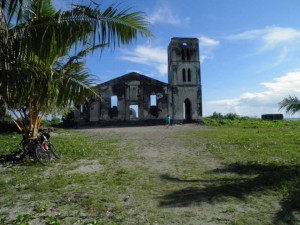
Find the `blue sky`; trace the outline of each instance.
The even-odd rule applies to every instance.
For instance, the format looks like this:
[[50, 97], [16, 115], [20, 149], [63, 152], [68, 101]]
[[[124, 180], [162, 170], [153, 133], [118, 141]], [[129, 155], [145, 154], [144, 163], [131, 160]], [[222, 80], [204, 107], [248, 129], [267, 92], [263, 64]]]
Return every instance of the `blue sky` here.
[[[146, 13], [148, 19], [151, 24], [149, 28], [155, 36], [151, 39], [140, 37], [137, 42], [131, 45], [112, 50], [106, 49], [102, 54], [96, 53], [88, 57], [88, 67], [93, 75], [95, 73], [100, 83], [130, 72], [135, 71], [167, 83], [167, 47], [172, 37], [195, 37], [199, 39], [200, 45], [201, 71], [203, 103], [203, 112], [205, 117], [215, 112], [224, 113], [236, 113], [244, 116], [259, 117], [263, 114], [274, 113], [284, 113], [278, 109], [278, 102], [289, 95], [300, 97], [300, 0], [294, 0], [195, 0], [124, 0], [121, 5], [132, 7], [134, 11], [142, 11]], [[71, 0], [53, 0], [57, 8], [65, 8]], [[103, 0], [95, 2], [102, 3], [104, 7], [116, 1]], [[74, 3], [81, 0], [73, 0]]]

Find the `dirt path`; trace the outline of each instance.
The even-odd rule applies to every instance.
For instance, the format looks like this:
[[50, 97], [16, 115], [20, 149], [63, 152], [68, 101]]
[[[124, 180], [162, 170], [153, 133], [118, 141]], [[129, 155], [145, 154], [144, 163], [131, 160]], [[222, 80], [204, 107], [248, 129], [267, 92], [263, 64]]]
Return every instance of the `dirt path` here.
[[[169, 182], [169, 187], [161, 187], [165, 191], [169, 188], [170, 191], [185, 190], [185, 188], [202, 188], [202, 182], [198, 179], [206, 179], [201, 176], [222, 166], [220, 162], [216, 159], [202, 146], [197, 146], [197, 148], [189, 147], [187, 141], [186, 137], [189, 131], [195, 131], [209, 129], [204, 126], [192, 124], [186, 125], [175, 125], [170, 127], [160, 126], [138, 127], [115, 128], [95, 129], [87, 129], [84, 131], [91, 135], [98, 135], [102, 138], [116, 138], [121, 140], [124, 145], [133, 144], [134, 148], [134, 154], [137, 156], [134, 162], [127, 160], [122, 162], [124, 167], [136, 167], [143, 165], [149, 168], [149, 177], [153, 177], [157, 180], [161, 179]], [[220, 224], [218, 219], [226, 217], [223, 212], [228, 207], [227, 203], [216, 205], [208, 203], [207, 199], [200, 202], [194, 201], [189, 197], [185, 200], [169, 200], [165, 203], [159, 198], [163, 199], [165, 195], [156, 187], [159, 190], [154, 190], [153, 198], [146, 199], [149, 211], [154, 210], [160, 211], [162, 218], [165, 214], [174, 219], [174, 221], [164, 221], [163, 224]], [[157, 185], [161, 181], [153, 181]], [[203, 183], [204, 188], [207, 183]]]
[[[85, 129], [86, 132], [94, 135], [98, 135], [102, 138], [115, 138], [121, 140], [124, 145], [133, 144], [137, 155], [141, 156], [143, 163], [145, 163], [155, 171], [169, 170], [172, 162], [179, 157], [184, 158], [193, 153], [193, 149], [187, 148], [185, 139], [181, 136], [187, 132], [208, 129], [207, 127], [195, 124], [186, 124], [184, 125], [174, 125], [169, 127], [163, 126], [132, 127], [127, 127], [92, 129]], [[220, 165], [208, 152], [204, 151], [201, 153], [208, 157], [199, 157], [199, 166], [202, 166], [204, 170], [210, 170]], [[138, 161], [134, 163], [142, 163]]]

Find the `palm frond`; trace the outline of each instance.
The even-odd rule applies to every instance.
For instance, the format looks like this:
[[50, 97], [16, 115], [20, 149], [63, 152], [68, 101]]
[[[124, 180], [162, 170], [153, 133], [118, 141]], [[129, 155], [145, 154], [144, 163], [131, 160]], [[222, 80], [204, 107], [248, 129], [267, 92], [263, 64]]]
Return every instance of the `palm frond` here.
[[69, 58], [68, 62], [63, 66], [66, 67], [73, 63], [75, 60], [79, 60], [86, 56], [87, 56], [88, 53], [92, 52], [97, 49], [102, 48], [103, 48], [108, 45], [104, 44], [100, 44], [98, 45], [92, 46], [85, 49], [81, 51], [76, 55]]
[[[14, 43], [18, 43], [19, 48], [15, 48], [16, 52], [15, 55], [23, 56], [29, 57], [33, 55], [38, 55], [42, 60], [47, 60], [51, 57], [51, 53], [63, 55], [68, 51], [72, 45], [85, 45], [89, 46], [102, 45], [107, 45], [113, 48], [118, 45], [128, 44], [137, 39], [138, 34], [151, 37], [151, 33], [146, 27], [150, 24], [144, 18], [144, 12], [130, 12], [131, 8], [127, 8], [119, 10], [114, 4], [102, 12], [99, 5], [94, 8], [81, 5], [75, 5], [73, 9], [69, 11], [58, 12], [52, 15], [41, 16], [22, 24], [18, 24], [10, 30], [9, 38], [11, 38], [10, 42]], [[4, 45], [0, 47], [6, 47]]]
[[16, 21], [17, 22], [21, 20], [23, 14], [23, 10], [22, 6], [24, 5], [24, 0], [1, 0], [0, 5], [0, 9], [4, 11], [5, 11], [4, 17], [3, 17], [8, 25], [9, 25], [14, 18]]
[[[33, 127], [32, 135], [34, 135], [40, 120], [40, 116], [46, 113], [57, 112], [64, 110], [71, 105], [79, 103], [89, 97], [95, 98], [100, 97], [96, 90], [91, 87], [93, 83], [91, 75], [85, 67], [85, 63], [83, 59], [87, 54], [105, 46], [113, 48], [120, 45], [129, 44], [140, 36], [153, 36], [147, 28], [149, 24], [144, 18], [144, 12], [131, 12], [130, 8], [119, 9], [119, 5], [113, 5], [102, 11], [99, 5], [92, 2], [90, 6], [74, 5], [71, 10], [55, 12], [50, 0], [36, 0], [32, 1], [22, 0], [0, 0], [0, 97], [8, 108], [19, 113], [23, 119], [27, 117]], [[67, 55], [73, 47], [83, 49], [76, 55], [66, 60], [60, 60]], [[28, 126], [27, 135], [32, 127]], [[13, 26], [10, 22], [14, 22]]]
[[290, 96], [286, 98], [284, 98], [281, 102], [277, 103], [279, 104], [279, 109], [285, 109], [285, 112], [292, 115], [300, 111], [300, 100], [295, 96]]

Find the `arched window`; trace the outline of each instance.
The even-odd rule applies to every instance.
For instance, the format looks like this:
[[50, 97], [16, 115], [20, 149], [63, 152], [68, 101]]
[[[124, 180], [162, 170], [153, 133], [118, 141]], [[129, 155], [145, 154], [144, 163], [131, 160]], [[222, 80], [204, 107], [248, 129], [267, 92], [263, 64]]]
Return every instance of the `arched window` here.
[[183, 82], [186, 82], [186, 70], [184, 69], [182, 69], [182, 78]]
[[192, 70], [188, 69], [188, 82], [191, 82], [191, 71]]

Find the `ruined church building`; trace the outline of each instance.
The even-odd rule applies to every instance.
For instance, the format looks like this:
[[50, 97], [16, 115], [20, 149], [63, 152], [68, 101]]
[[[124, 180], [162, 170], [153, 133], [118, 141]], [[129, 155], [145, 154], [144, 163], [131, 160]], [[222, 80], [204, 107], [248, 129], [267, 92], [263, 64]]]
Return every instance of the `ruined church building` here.
[[96, 123], [117, 121], [124, 122], [137, 121], [144, 122], [149, 121], [154, 123], [159, 121], [163, 122], [166, 116], [170, 115], [173, 123], [197, 121], [202, 117], [202, 100], [201, 79], [199, 49], [199, 42], [197, 38], [172, 38], [168, 48], [168, 84], [135, 72], [132, 72], [103, 83], [98, 85], [101, 95], [101, 100], [89, 103], [89, 107], [83, 107], [75, 113], [75, 120], [78, 122], [87, 122]]

